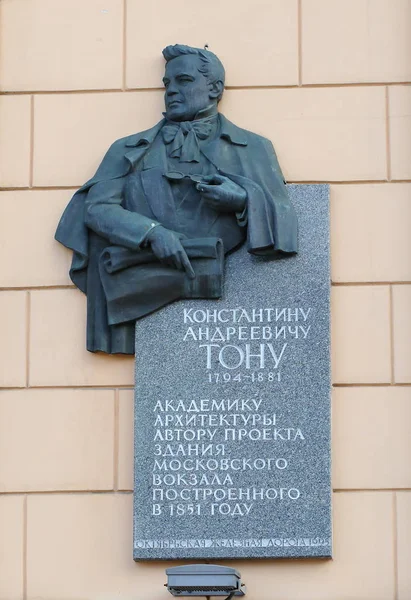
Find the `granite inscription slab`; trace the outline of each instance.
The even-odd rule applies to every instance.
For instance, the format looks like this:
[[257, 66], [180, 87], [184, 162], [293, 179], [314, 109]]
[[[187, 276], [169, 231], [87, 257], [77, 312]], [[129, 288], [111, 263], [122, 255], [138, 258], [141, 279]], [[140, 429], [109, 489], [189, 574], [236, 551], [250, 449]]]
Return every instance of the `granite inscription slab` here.
[[299, 221], [299, 255], [274, 261], [249, 255], [245, 247], [227, 257], [223, 298], [219, 300], [182, 300], [169, 305], [137, 322], [136, 331], [134, 538], [134, 560], [157, 559], [331, 557], [330, 417], [329, 250], [329, 194], [327, 185], [288, 185], [288, 191]]

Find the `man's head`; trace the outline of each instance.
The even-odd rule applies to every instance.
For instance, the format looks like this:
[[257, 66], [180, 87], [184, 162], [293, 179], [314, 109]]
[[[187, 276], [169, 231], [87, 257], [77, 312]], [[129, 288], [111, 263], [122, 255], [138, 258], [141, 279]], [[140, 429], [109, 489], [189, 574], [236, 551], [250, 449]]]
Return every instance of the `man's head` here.
[[163, 55], [166, 61], [165, 75], [163, 79], [165, 87], [165, 102], [167, 118], [177, 121], [193, 120], [199, 112], [209, 107], [216, 107], [223, 94], [225, 75], [224, 67], [216, 55], [209, 51], [178, 44], [171, 46], [167, 46], [163, 51]]

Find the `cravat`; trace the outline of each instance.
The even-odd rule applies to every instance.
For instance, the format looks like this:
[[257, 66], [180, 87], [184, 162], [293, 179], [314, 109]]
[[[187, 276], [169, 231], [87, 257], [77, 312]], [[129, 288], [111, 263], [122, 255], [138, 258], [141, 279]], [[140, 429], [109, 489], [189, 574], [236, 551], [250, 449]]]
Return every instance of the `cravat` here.
[[215, 122], [215, 117], [209, 118], [190, 121], [177, 122], [169, 121], [162, 129], [163, 139], [166, 145], [171, 145], [168, 151], [168, 155], [174, 158], [179, 158], [179, 162], [200, 162], [200, 157], [199, 140], [207, 139], [210, 135]]

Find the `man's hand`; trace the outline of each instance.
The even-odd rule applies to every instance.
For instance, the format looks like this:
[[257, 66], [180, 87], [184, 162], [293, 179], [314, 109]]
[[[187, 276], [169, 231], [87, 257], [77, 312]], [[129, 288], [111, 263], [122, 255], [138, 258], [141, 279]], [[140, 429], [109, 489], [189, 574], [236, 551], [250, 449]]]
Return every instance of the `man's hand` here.
[[153, 252], [160, 262], [168, 266], [175, 268], [180, 271], [185, 271], [190, 280], [195, 278], [195, 274], [187, 255], [177, 235], [171, 231], [159, 225], [152, 229], [146, 238], [150, 245]]
[[227, 177], [217, 174], [209, 176], [205, 176], [201, 182], [197, 184], [197, 188], [210, 206], [216, 210], [222, 212], [241, 212], [245, 209], [247, 195], [245, 190]]

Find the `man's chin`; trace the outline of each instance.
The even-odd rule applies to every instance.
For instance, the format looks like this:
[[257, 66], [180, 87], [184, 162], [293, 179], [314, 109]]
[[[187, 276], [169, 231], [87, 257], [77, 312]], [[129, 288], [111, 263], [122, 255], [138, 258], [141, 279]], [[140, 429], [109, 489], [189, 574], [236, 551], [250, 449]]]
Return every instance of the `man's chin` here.
[[166, 109], [166, 117], [171, 120], [176, 121], [180, 121], [191, 120], [191, 118], [184, 109], [181, 105], [176, 105]]

